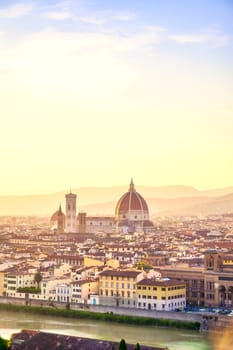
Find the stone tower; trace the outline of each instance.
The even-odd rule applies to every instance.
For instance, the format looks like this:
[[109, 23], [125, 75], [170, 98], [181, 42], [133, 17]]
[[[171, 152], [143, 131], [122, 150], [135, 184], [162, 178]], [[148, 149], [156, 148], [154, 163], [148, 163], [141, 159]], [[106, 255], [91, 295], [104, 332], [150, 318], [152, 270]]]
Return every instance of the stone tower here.
[[78, 220], [78, 232], [81, 233], [86, 233], [86, 213], [82, 212], [81, 211], [78, 215], [77, 222]]
[[76, 226], [76, 198], [77, 196], [71, 192], [68, 194], [66, 194], [66, 232], [69, 233], [74, 233], [77, 231]]

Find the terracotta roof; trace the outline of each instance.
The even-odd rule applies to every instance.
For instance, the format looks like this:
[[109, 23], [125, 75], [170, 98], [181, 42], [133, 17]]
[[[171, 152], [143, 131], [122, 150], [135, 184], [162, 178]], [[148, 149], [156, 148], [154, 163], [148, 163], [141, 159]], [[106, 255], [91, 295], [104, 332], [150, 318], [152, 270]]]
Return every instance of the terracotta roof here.
[[57, 221], [60, 214], [63, 218], [64, 221], [65, 219], [65, 214], [63, 212], [59, 212], [59, 210], [56, 211], [56, 213], [55, 211], [51, 217], [50, 221]]
[[131, 277], [135, 277], [139, 275], [142, 271], [123, 270], [107, 270], [102, 272], [98, 275], [103, 276], [116, 276]]
[[145, 211], [149, 212], [147, 204], [143, 197], [137, 192], [136, 191], [134, 187], [134, 184], [131, 182], [130, 186], [129, 191], [124, 194], [119, 200], [116, 207], [115, 213], [118, 215], [123, 212], [138, 210], [139, 211]]
[[150, 279], [144, 279], [137, 283], [137, 285], [141, 285], [156, 286], [170, 286], [181, 285], [185, 285], [185, 283], [183, 283], [177, 280], [172, 279], [170, 280], [157, 280], [152, 278]]
[[[56, 334], [24, 330], [19, 333], [12, 336], [12, 341], [11, 350], [62, 350], [68, 349], [71, 350], [110, 350], [114, 347], [117, 350], [119, 344], [118, 342], [106, 341], [94, 339], [84, 338], [65, 335]], [[140, 350], [165, 350], [165, 348], [150, 347], [146, 346], [140, 345]], [[127, 344], [127, 350], [133, 350], [135, 347], [135, 345]]]

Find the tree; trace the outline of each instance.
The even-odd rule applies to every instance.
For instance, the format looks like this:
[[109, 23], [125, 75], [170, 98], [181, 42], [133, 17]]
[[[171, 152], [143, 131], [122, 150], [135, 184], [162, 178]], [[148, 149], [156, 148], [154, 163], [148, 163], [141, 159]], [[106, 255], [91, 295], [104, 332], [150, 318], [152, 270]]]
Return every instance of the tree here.
[[9, 341], [5, 339], [4, 340], [1, 336], [0, 339], [0, 349], [3, 350], [8, 350], [9, 348]]
[[119, 344], [118, 349], [119, 350], [127, 350], [127, 348], [126, 343], [124, 339], [122, 339]]
[[38, 289], [40, 284], [40, 283], [42, 280], [42, 276], [39, 271], [35, 274], [34, 279], [34, 280], [37, 284]]
[[140, 346], [138, 342], [134, 348], [134, 350], [140, 350]]

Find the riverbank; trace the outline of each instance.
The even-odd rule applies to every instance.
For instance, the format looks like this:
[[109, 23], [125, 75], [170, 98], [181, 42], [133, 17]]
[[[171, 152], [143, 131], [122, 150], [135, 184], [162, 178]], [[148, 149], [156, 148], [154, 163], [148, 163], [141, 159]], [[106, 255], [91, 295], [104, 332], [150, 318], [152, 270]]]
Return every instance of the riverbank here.
[[30, 313], [33, 314], [46, 315], [60, 317], [80, 319], [85, 319], [121, 323], [146, 326], [148, 325], [152, 326], [174, 328], [193, 330], [200, 330], [200, 322], [195, 322], [180, 320], [154, 318], [150, 317], [145, 317], [126, 315], [115, 314], [112, 312], [105, 312], [107, 313], [89, 311], [79, 310], [63, 309], [54, 307], [28, 306], [9, 304], [0, 304], [0, 310]]
[[123, 338], [128, 344], [135, 344], [137, 343], [153, 347], [167, 347], [171, 350], [212, 350], [209, 339], [209, 334], [195, 330], [180, 329], [168, 327], [162, 327], [121, 323], [87, 319], [81, 318], [81, 319], [46, 315], [42, 315], [26, 312], [18, 312], [7, 310], [0, 310], [0, 335], [6, 339], [10, 339], [11, 335], [19, 332], [24, 329], [29, 329], [37, 331], [53, 333], [79, 337], [103, 340], [107, 340], [116, 342]]

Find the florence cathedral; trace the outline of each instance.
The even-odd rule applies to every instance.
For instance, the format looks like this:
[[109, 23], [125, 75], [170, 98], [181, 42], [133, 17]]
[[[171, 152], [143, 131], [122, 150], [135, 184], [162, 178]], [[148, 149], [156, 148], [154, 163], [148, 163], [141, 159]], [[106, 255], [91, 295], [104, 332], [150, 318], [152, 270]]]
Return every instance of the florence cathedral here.
[[53, 229], [57, 229], [58, 233], [68, 232], [69, 233], [96, 233], [100, 232], [109, 233], [114, 233], [118, 232], [127, 234], [128, 233], [153, 231], [154, 227], [149, 217], [149, 211], [148, 206], [144, 198], [136, 191], [133, 180], [131, 180], [128, 191], [121, 196], [116, 205], [115, 212], [115, 216], [88, 216], [87, 213], [82, 212], [76, 213], [76, 194], [70, 193], [66, 195], [66, 214], [63, 213], [61, 207], [52, 215], [50, 222]]

